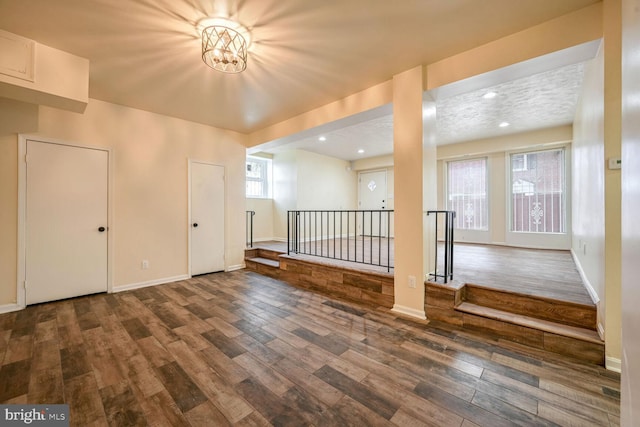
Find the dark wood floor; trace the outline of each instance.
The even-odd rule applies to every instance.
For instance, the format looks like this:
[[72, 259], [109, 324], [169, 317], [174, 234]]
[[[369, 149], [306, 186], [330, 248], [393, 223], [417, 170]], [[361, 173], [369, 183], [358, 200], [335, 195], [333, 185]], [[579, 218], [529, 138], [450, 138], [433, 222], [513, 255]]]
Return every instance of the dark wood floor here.
[[[579, 274], [569, 251], [519, 248], [513, 247], [478, 244], [456, 243], [454, 247], [454, 280], [463, 283], [470, 283], [491, 288], [589, 305], [593, 305], [593, 301], [589, 295]], [[355, 266], [359, 269], [384, 273], [388, 270], [385, 268], [302, 255], [295, 255], [308, 260], [320, 260], [324, 263]], [[287, 252], [286, 242], [256, 242], [253, 247], [260, 247]], [[443, 272], [443, 245], [439, 244], [439, 269]], [[384, 257], [387, 250], [386, 239], [382, 239], [381, 251]], [[377, 240], [373, 239], [373, 253], [377, 255]], [[361, 245], [352, 245], [357, 251], [361, 252]], [[393, 244], [390, 244], [391, 259], [393, 262]]]
[[69, 403], [72, 425], [187, 425], [198, 426], [247, 425], [385, 426], [483, 426], [534, 425], [595, 426], [619, 425], [619, 376], [596, 366], [580, 364], [550, 353], [533, 350], [486, 335], [472, 334], [433, 322], [427, 324], [396, 318], [387, 311], [339, 302], [245, 270], [197, 277], [186, 281], [114, 294], [103, 294], [27, 307], [24, 311], [0, 315], [0, 403]]

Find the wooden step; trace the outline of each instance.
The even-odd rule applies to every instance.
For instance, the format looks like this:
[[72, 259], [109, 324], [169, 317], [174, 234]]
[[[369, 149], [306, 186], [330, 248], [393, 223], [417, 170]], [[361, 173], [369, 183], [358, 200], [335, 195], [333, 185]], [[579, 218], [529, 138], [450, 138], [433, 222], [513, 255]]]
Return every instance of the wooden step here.
[[274, 250], [261, 248], [258, 248], [257, 255], [257, 257], [277, 261], [279, 260], [279, 256], [284, 254], [284, 252], [282, 252]]
[[280, 274], [280, 262], [271, 259], [260, 257], [253, 257], [251, 258], [245, 258], [246, 268], [250, 270], [269, 277], [275, 278], [279, 278]]
[[512, 313], [576, 327], [596, 330], [597, 318], [597, 311], [596, 306], [556, 300], [548, 298], [498, 290], [471, 284], [465, 284], [461, 300], [474, 304]]
[[576, 339], [599, 344], [603, 343], [596, 331], [584, 328], [576, 327], [553, 322], [531, 317], [477, 305], [467, 302], [463, 302], [455, 308], [458, 311], [471, 314], [526, 327]]
[[573, 357], [580, 360], [601, 365], [604, 363], [604, 343], [594, 330], [567, 325], [497, 309], [483, 306], [468, 302], [462, 302], [455, 307], [455, 311], [462, 314], [463, 328], [490, 331], [501, 338], [530, 346]]
[[276, 268], [280, 268], [280, 263], [279, 261], [267, 258], [259, 257], [254, 257], [247, 260], [249, 261]]

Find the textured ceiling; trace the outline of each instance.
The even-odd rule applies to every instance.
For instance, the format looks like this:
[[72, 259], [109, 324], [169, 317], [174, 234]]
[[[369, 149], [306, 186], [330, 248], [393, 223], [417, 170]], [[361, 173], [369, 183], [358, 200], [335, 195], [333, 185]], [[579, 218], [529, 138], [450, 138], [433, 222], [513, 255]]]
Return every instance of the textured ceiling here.
[[[436, 143], [440, 145], [529, 131], [542, 128], [572, 124], [583, 78], [584, 63], [578, 63], [493, 86], [441, 99], [436, 100]], [[347, 160], [354, 160], [393, 153], [393, 118], [390, 113], [366, 121], [347, 126], [331, 131], [300, 138], [290, 143], [265, 151], [275, 153], [296, 148]], [[493, 92], [497, 95], [489, 100], [482, 97], [488, 92]], [[509, 122], [509, 127], [499, 127], [501, 122]], [[320, 135], [327, 139], [322, 142], [318, 139]]]
[[[92, 0], [0, 0], [0, 28], [90, 60], [90, 96], [97, 99], [247, 133], [313, 109], [390, 79], [393, 75], [421, 64], [428, 64], [589, 5], [600, 0], [400, 0]], [[232, 16], [251, 30], [254, 42], [250, 50], [247, 71], [237, 75], [227, 75], [212, 71], [200, 59], [200, 42], [194, 29], [196, 22], [207, 16]]]
[[[575, 64], [487, 88], [436, 101], [437, 113], [437, 144], [445, 144], [496, 136], [502, 134], [522, 132], [540, 128], [571, 124], [573, 120], [583, 78], [583, 64]], [[490, 91], [497, 94], [494, 98], [486, 99], [482, 96]], [[509, 127], [499, 128], [501, 122], [509, 123]]]

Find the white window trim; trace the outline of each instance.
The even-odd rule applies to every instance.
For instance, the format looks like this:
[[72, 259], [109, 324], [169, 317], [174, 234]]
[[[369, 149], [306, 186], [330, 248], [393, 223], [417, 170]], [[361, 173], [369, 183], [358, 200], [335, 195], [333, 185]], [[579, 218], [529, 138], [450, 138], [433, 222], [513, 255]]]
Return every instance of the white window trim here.
[[[245, 190], [245, 197], [252, 199], [271, 199], [272, 197], [273, 178], [272, 177], [272, 159], [263, 157], [253, 156], [247, 155], [245, 162], [245, 182], [251, 181], [256, 182], [266, 182], [266, 195], [264, 192], [262, 196], [251, 195], [247, 195]], [[262, 162], [267, 166], [267, 170], [264, 178], [254, 178], [246, 176], [246, 165], [248, 160], [252, 160]]]
[[491, 237], [491, 226], [492, 222], [491, 217], [492, 208], [491, 189], [491, 158], [488, 156], [477, 156], [475, 157], [464, 157], [447, 159], [443, 161], [444, 187], [443, 200], [445, 209], [449, 209], [449, 164], [454, 162], [463, 161], [478, 160], [485, 159], [485, 173], [487, 208], [486, 214], [487, 216], [487, 229], [455, 229], [454, 238], [455, 241], [477, 243], [490, 243]]
[[[551, 145], [539, 148], [537, 150], [532, 147], [525, 149], [505, 152], [505, 175], [506, 183], [505, 187], [506, 213], [507, 219], [505, 222], [505, 243], [509, 246], [533, 248], [569, 250], [571, 247], [572, 229], [571, 218], [572, 220], [571, 205], [571, 144], [562, 143], [564, 144]], [[512, 175], [510, 159], [512, 154], [531, 153], [539, 151], [549, 151], [556, 149], [564, 149], [564, 157], [565, 178], [564, 187], [565, 219], [565, 233], [536, 233], [512, 231], [512, 202], [511, 193], [512, 189], [511, 185]]]

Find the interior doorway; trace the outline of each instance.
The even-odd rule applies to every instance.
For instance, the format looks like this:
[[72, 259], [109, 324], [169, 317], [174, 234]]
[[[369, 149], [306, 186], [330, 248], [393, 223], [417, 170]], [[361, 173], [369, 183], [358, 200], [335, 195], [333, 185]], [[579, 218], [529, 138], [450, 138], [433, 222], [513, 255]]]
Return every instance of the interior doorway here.
[[[358, 176], [358, 210], [369, 211], [387, 210], [387, 170], [379, 170], [373, 171], [360, 172]], [[387, 236], [388, 222], [387, 216], [377, 212], [364, 212], [358, 226], [358, 231], [360, 235], [375, 236]]]
[[190, 166], [190, 272], [192, 276], [225, 270], [225, 183], [225, 172], [224, 167], [207, 163], [191, 161]]
[[108, 206], [109, 154], [107, 150], [77, 146], [43, 140], [23, 138], [20, 147], [22, 156], [20, 180], [21, 211], [19, 217], [22, 232], [18, 242], [25, 247], [19, 256], [24, 293], [21, 299], [19, 290], [19, 305], [27, 305], [108, 291], [109, 276], [108, 271]]

